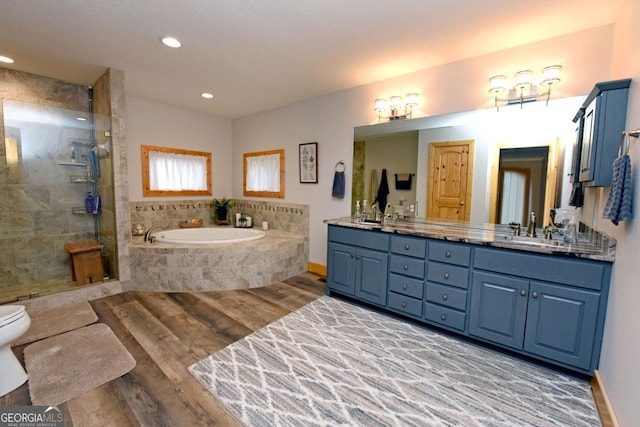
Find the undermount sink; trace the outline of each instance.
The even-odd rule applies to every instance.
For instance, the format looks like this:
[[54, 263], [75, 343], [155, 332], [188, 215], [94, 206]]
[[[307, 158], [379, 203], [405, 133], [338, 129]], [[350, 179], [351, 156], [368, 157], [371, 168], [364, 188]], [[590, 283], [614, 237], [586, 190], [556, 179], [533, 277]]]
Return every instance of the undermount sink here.
[[508, 236], [504, 236], [504, 240], [510, 243], [533, 246], [544, 247], [553, 247], [564, 246], [564, 242], [557, 240], [553, 240], [547, 239], [543, 237], [532, 237], [524, 236], [510, 235]]

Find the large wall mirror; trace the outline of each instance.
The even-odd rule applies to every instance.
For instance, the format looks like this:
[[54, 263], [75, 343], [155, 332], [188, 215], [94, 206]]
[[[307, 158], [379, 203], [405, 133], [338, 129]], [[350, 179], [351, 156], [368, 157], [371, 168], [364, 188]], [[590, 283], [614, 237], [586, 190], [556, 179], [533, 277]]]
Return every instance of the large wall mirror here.
[[369, 206], [375, 200], [384, 169], [389, 189], [387, 203], [396, 212], [409, 216], [462, 220], [478, 223], [526, 223], [530, 211], [536, 212], [539, 226], [548, 223], [550, 209], [566, 205], [571, 191], [571, 185], [564, 171], [569, 169], [565, 162], [570, 159], [575, 129], [572, 119], [585, 97], [573, 97], [549, 101], [548, 105], [542, 102], [491, 109], [486, 109], [356, 127], [354, 131], [354, 153], [352, 177], [352, 213], [357, 201], [368, 200]]

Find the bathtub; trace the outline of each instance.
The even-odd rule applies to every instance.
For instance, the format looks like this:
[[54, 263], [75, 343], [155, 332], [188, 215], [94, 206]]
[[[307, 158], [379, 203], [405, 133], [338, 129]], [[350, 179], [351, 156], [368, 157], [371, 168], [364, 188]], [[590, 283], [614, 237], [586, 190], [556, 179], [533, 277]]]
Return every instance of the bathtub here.
[[232, 228], [214, 227], [212, 228], [189, 228], [165, 230], [158, 231], [152, 234], [156, 242], [160, 243], [175, 244], [183, 244], [206, 245], [243, 242], [261, 239], [265, 236], [265, 232], [261, 230], [246, 228]]

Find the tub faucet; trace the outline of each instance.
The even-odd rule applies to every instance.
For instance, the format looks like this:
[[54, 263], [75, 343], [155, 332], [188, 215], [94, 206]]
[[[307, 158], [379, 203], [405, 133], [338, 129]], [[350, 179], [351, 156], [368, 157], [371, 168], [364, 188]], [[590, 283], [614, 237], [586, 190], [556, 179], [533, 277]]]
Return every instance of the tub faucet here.
[[155, 229], [159, 229], [164, 230], [164, 228], [158, 225], [154, 225], [156, 226], [152, 226], [145, 232], [144, 236], [144, 240], [145, 242], [149, 241], [152, 242], [151, 238], [151, 234]]

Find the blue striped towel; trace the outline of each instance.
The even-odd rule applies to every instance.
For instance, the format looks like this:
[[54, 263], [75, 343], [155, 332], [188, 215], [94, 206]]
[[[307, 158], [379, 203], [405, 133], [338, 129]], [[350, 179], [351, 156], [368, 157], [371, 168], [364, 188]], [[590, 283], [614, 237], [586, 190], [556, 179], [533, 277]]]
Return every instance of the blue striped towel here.
[[626, 154], [614, 160], [613, 167], [612, 183], [604, 210], [603, 217], [612, 221], [614, 225], [618, 225], [619, 221], [629, 220], [633, 218], [632, 209], [632, 193], [631, 166], [630, 157]]

